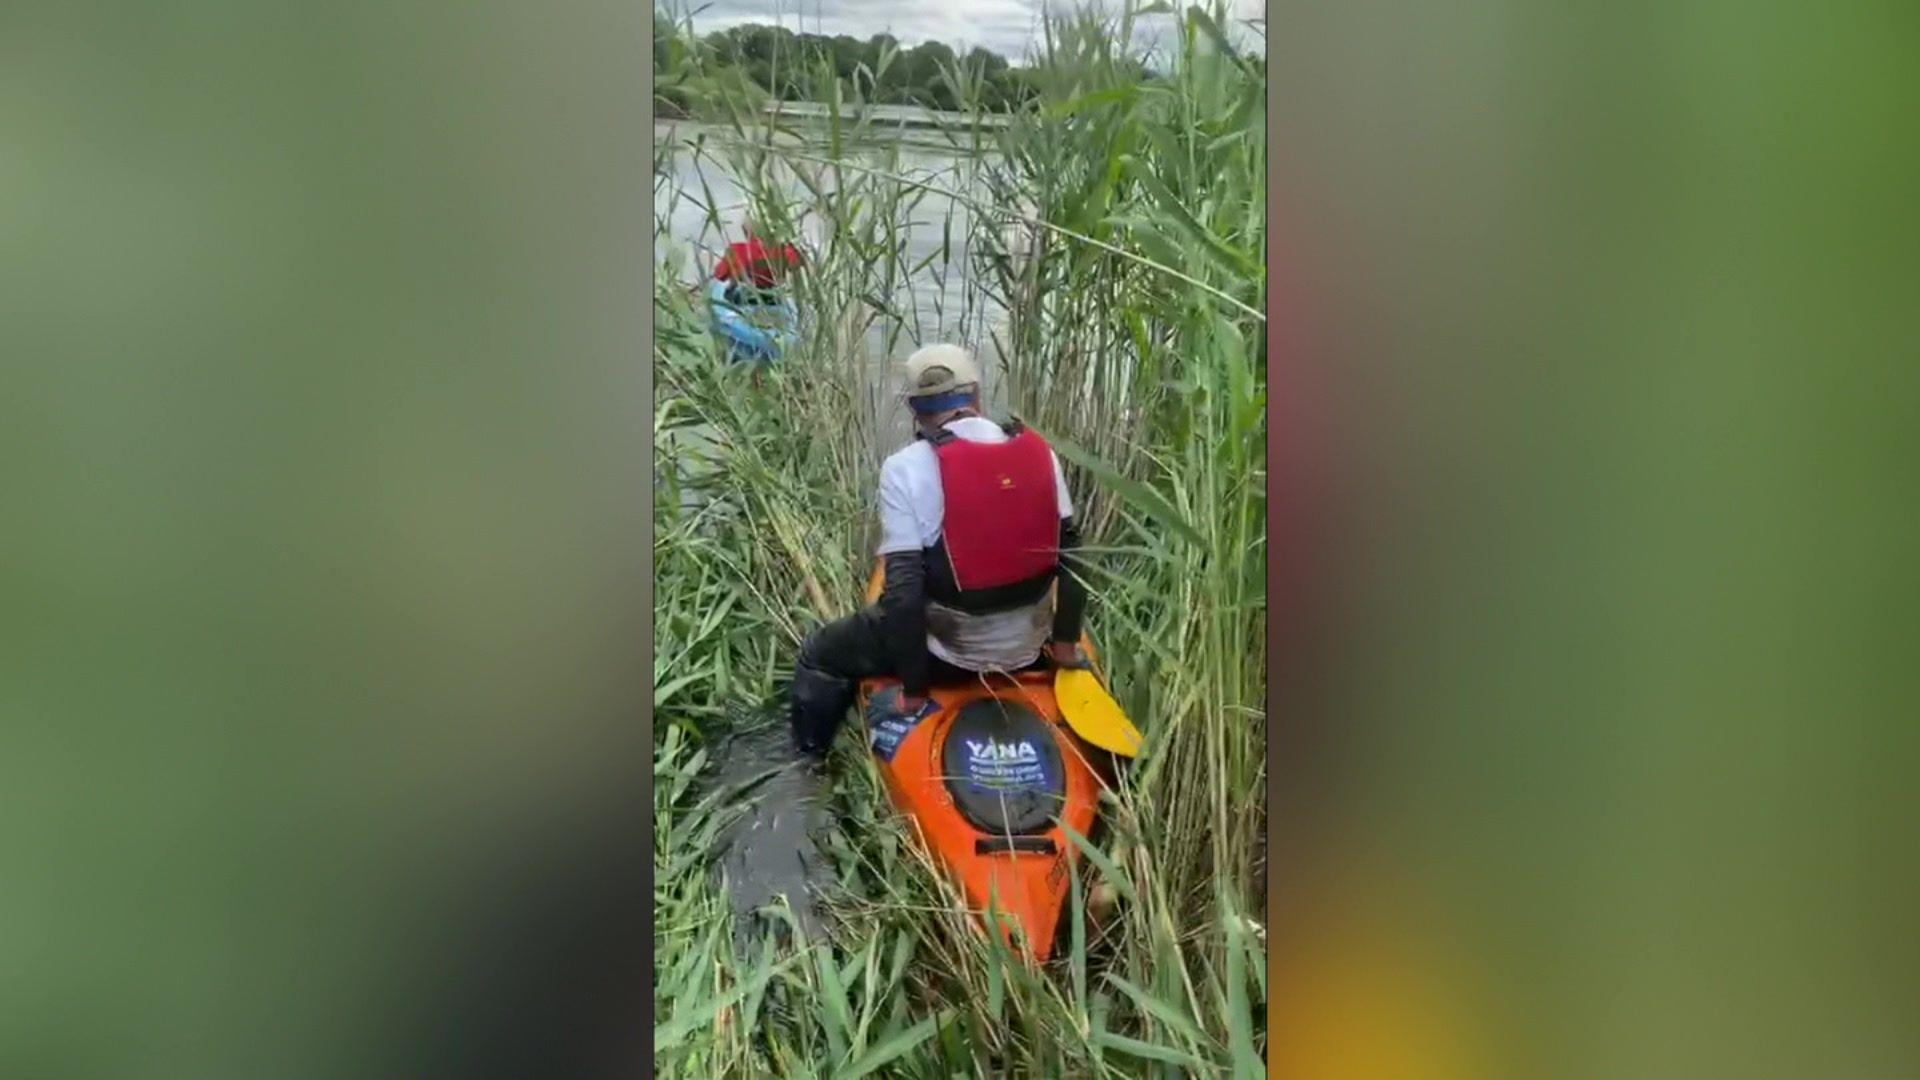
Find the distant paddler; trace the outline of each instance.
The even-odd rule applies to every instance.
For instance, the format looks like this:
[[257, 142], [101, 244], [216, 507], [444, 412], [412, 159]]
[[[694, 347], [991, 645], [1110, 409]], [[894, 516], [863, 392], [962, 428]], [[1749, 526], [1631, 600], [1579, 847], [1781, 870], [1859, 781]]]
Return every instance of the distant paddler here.
[[764, 239], [765, 233], [757, 219], [749, 216], [742, 223], [743, 240], [732, 242], [713, 270], [713, 279], [728, 284], [727, 299], [732, 303], [752, 302], [758, 294], [771, 294], [781, 286], [788, 273], [803, 264], [801, 252], [791, 244], [772, 245]]
[[770, 245], [758, 223], [749, 217], [743, 224], [744, 239], [731, 244], [713, 270], [713, 279], [705, 286], [714, 330], [726, 344], [728, 356], [735, 361], [770, 362], [779, 359], [798, 333], [798, 309], [782, 287], [790, 272], [803, 264], [801, 253], [791, 244]]

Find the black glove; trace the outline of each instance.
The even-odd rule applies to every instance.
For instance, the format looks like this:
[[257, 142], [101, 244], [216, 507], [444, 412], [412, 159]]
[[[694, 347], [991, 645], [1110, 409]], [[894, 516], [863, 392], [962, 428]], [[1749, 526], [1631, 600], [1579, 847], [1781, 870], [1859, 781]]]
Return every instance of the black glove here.
[[867, 719], [871, 725], [890, 719], [910, 720], [916, 723], [934, 714], [940, 707], [931, 697], [923, 698], [921, 705], [915, 710], [904, 709], [905, 694], [900, 687], [892, 686], [879, 691], [868, 700]]

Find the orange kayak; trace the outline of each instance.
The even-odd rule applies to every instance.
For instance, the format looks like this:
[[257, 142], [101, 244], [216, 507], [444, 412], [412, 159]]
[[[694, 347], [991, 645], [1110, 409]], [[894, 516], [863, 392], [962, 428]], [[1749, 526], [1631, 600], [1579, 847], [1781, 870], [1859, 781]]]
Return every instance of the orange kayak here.
[[[928, 852], [957, 880], [970, 907], [985, 913], [993, 902], [1003, 917], [999, 933], [1013, 945], [1012, 924], [1023, 930], [1029, 957], [1036, 962], [1048, 960], [1071, 888], [1069, 862], [1081, 855], [1060, 825], [1063, 821], [1083, 837], [1091, 835], [1107, 754], [1086, 744], [1067, 726], [1054, 699], [1051, 669], [975, 678], [962, 685], [935, 685], [928, 692], [938, 710], [914, 724], [888, 721], [876, 728], [866, 713], [873, 695], [900, 683], [892, 678], [862, 681], [858, 706], [869, 746], [893, 804], [910, 819]], [[878, 569], [869, 585], [869, 603], [878, 599], [882, 583]]]

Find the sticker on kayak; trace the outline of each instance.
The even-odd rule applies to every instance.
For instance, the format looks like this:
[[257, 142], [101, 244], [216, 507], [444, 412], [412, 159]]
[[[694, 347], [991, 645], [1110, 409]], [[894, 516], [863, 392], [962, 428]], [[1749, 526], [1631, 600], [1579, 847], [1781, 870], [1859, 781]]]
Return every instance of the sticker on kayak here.
[[1003, 742], [990, 737], [984, 740], [965, 739], [966, 754], [963, 765], [965, 781], [976, 790], [998, 792], [1037, 790], [1052, 791], [1053, 787], [1040, 752], [1030, 739]]
[[892, 761], [900, 745], [920, 721], [918, 717], [891, 715], [870, 723], [870, 748], [875, 756], [888, 763]]

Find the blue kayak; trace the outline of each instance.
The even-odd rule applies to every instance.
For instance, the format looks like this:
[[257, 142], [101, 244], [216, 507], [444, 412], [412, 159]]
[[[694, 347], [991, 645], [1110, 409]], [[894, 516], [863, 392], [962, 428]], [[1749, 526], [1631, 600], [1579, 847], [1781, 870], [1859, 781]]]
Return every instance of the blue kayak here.
[[730, 283], [716, 280], [709, 285], [708, 296], [713, 331], [727, 345], [730, 360], [746, 362], [770, 362], [776, 360], [797, 335], [798, 327], [797, 311], [792, 301], [785, 297], [754, 302], [761, 297], [729, 298]]

